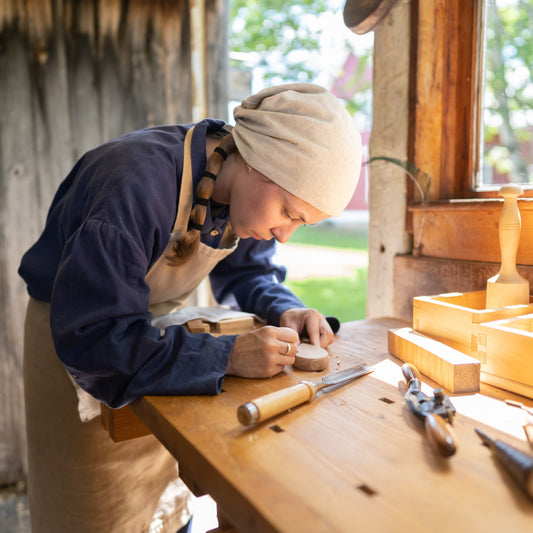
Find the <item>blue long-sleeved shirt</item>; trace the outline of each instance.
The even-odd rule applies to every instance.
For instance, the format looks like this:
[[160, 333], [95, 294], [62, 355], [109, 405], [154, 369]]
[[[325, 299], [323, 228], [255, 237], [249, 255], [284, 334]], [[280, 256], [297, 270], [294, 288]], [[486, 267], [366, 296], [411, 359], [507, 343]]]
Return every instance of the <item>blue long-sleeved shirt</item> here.
[[[181, 326], [170, 326], [162, 337], [159, 330], [151, 325], [151, 315], [148, 310], [150, 289], [145, 280], [148, 271], [165, 249], [175, 221], [181, 181], [184, 139], [191, 124], [151, 128], [124, 135], [87, 153], [80, 159], [60, 186], [53, 200], [42, 235], [23, 257], [19, 271], [32, 297], [50, 303], [51, 329], [56, 350], [63, 364], [82, 388], [111, 407], [120, 407], [145, 394], [214, 394], [219, 392], [236, 336], [213, 337], [207, 334], [190, 334]], [[237, 250], [220, 262], [209, 276], [214, 296], [220, 302], [232, 297], [242, 310], [255, 313], [276, 325], [285, 309], [304, 306], [282, 283], [286, 270], [271, 263], [275, 242], [248, 239], [240, 241]], [[225, 125], [221, 121], [205, 119], [194, 130], [191, 147], [194, 190], [201, 177], [206, 163], [205, 144], [207, 134], [219, 131]], [[209, 235], [215, 227], [221, 235], [228, 222], [227, 210], [213, 220], [208, 216], [202, 231], [202, 242], [216, 248], [220, 237]]]

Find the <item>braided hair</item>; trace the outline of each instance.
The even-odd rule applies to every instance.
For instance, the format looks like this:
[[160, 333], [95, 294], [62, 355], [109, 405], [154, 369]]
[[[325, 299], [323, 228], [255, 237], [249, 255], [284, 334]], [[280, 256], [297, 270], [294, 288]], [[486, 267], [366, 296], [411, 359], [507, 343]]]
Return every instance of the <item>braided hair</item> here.
[[184, 264], [188, 259], [194, 255], [198, 248], [200, 240], [200, 233], [204, 223], [207, 212], [207, 206], [214, 189], [215, 180], [222, 167], [223, 164], [228, 155], [236, 151], [236, 147], [231, 132], [223, 138], [215, 149], [212, 155], [208, 159], [204, 173], [196, 189], [196, 203], [194, 204], [189, 217], [188, 228], [186, 232], [181, 234], [176, 240], [173, 247], [173, 254], [167, 257], [170, 264], [177, 266]]

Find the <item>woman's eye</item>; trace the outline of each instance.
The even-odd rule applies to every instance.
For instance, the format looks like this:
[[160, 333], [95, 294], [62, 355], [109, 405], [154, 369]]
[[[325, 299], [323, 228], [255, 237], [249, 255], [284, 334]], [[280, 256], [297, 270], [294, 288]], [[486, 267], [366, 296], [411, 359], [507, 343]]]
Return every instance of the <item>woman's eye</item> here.
[[299, 222], [303, 224], [303, 225], [307, 225], [301, 218], [292, 216], [287, 210], [288, 209], [283, 209], [283, 216], [289, 219], [290, 221], [295, 222]]

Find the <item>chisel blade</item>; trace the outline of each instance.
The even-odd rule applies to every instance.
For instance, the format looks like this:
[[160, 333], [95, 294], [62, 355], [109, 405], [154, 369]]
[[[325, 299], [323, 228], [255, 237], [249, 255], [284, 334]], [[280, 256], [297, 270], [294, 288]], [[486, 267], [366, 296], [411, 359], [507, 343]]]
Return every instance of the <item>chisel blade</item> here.
[[358, 365], [342, 371], [329, 374], [326, 376], [319, 382], [313, 383], [318, 389], [331, 386], [344, 384], [373, 371], [374, 369], [363, 363], [358, 364]]

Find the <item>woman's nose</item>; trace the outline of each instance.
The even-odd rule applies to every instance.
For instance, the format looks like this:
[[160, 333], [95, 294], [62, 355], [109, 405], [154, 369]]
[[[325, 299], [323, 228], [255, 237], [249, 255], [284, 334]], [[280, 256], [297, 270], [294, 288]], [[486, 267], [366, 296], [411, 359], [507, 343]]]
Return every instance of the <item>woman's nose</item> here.
[[279, 226], [271, 230], [277, 242], [283, 243], [287, 242], [299, 224], [296, 222], [292, 222], [285, 226]]

